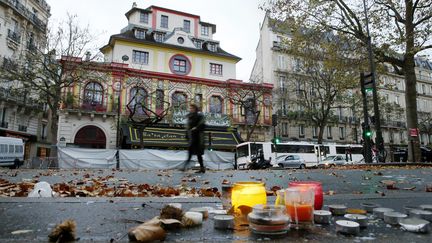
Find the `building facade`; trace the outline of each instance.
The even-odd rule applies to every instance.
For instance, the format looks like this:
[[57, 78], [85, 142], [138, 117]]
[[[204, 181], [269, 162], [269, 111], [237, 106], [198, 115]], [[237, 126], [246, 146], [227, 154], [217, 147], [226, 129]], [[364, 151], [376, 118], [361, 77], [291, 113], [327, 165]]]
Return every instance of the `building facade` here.
[[[213, 35], [216, 31], [216, 25], [201, 21], [200, 16], [154, 6], [142, 9], [135, 5], [126, 14], [129, 23], [120, 33], [111, 36], [108, 43], [100, 49], [104, 56], [104, 63], [94, 63], [93, 77], [86, 80], [77, 80], [71, 87], [64, 90], [64, 95], [70, 102], [64, 106], [60, 113], [58, 140], [65, 146], [108, 148], [115, 148], [118, 141], [117, 137], [121, 137], [121, 148], [139, 148], [139, 124], [151, 123], [154, 118], [162, 119], [156, 125], [144, 131], [144, 146], [149, 147], [185, 147], [184, 126], [189, 104], [193, 102], [199, 106], [206, 117], [206, 122], [209, 129], [206, 140], [209, 146], [222, 149], [232, 149], [233, 143], [242, 140], [234, 134], [232, 128], [241, 128], [246, 119], [241, 106], [230, 101], [230, 96], [235, 90], [249, 89], [253, 85], [236, 80], [236, 63], [241, 59], [223, 50], [219, 42], [213, 39]], [[264, 134], [270, 124], [271, 103], [256, 108], [261, 110], [258, 122], [257, 134]], [[260, 100], [271, 100], [272, 85], [262, 84]], [[121, 135], [117, 134], [117, 112], [121, 113]], [[62, 61], [82, 63], [86, 61], [64, 57]], [[135, 125], [130, 122], [135, 116]]]
[[[284, 38], [290, 38], [289, 34], [279, 30], [266, 15], [260, 29], [260, 39], [256, 49], [256, 60], [251, 76], [258, 76], [274, 85], [273, 96], [273, 105], [274, 113], [278, 115], [278, 125], [275, 133], [284, 140], [298, 140], [316, 142], [318, 129], [311, 124], [296, 105], [290, 103], [279, 94], [287, 87], [296, 86], [291, 74], [298, 72], [298, 62], [296, 58], [284, 52], [282, 48]], [[378, 74], [378, 94], [382, 99], [384, 104], [380, 108], [384, 143], [389, 147], [405, 146], [409, 141], [406, 124], [405, 101], [405, 90], [404, 77], [396, 74], [390, 66], [386, 66], [386, 72]], [[324, 142], [350, 143], [360, 143], [362, 135], [361, 123], [364, 116], [349, 104], [342, 104], [338, 107], [334, 108], [323, 136]], [[423, 58], [416, 58], [416, 64], [419, 123], [421, 133], [419, 138], [422, 145], [431, 145], [431, 125], [430, 120], [432, 109], [432, 81], [431, 62]], [[353, 94], [360, 90], [352, 90]], [[296, 91], [290, 91], [294, 96]]]
[[[36, 156], [43, 157], [47, 156], [51, 147], [48, 143], [47, 134], [49, 123], [47, 107], [39, 103], [36, 97], [29, 95], [30, 91], [21, 89], [20, 81], [0, 80], [0, 136], [9, 136], [21, 138], [25, 141], [25, 158], [28, 159]], [[35, 51], [38, 47], [43, 47], [46, 41], [47, 23], [50, 16], [50, 6], [43, 0], [0, 0], [0, 61], [3, 68], [9, 58], [15, 59], [20, 57], [23, 53]]]

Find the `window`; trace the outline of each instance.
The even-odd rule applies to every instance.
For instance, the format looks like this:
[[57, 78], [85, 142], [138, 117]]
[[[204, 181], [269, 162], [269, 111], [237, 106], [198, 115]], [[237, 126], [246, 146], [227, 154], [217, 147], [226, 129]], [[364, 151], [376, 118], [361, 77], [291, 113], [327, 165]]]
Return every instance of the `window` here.
[[138, 64], [148, 64], [149, 57], [149, 53], [147, 52], [138, 51], [134, 50], [133, 53], [132, 58], [132, 62]]
[[172, 72], [176, 74], [183, 75], [185, 75], [189, 73], [191, 69], [191, 65], [189, 60], [185, 56], [181, 55], [174, 55], [170, 60], [169, 66]]
[[143, 88], [137, 87], [135, 87], [130, 90], [130, 100], [129, 105], [130, 109], [136, 113], [140, 114], [144, 114], [145, 110], [148, 106], [148, 95], [147, 91]]
[[148, 24], [149, 18], [149, 14], [145, 12], [140, 12], [140, 23], [144, 23]]
[[217, 50], [217, 44], [211, 43], [209, 43], [208, 46], [208, 50], [213, 51], [211, 52], [216, 52]]
[[9, 153], [15, 153], [14, 149], [14, 145], [9, 145]]
[[174, 92], [172, 96], [172, 104], [175, 109], [182, 111], [187, 111], [187, 97], [185, 93], [181, 92]]
[[145, 34], [146, 32], [144, 30], [138, 29], [135, 31], [135, 37], [139, 39], [145, 39]]
[[195, 98], [194, 100], [195, 104], [199, 106], [200, 107], [202, 107], [202, 94], [195, 94]]
[[285, 57], [283, 55], [279, 55], [278, 58], [278, 68], [282, 69], [286, 68], [285, 65]]
[[330, 139], [332, 138], [332, 127], [331, 126], [327, 126], [327, 138]]
[[288, 123], [282, 123], [282, 132], [283, 136], [287, 137], [289, 133], [288, 132]]
[[318, 136], [318, 127], [313, 127], [312, 132], [312, 134], [313, 138], [317, 138]]
[[222, 75], [223, 73], [223, 65], [221, 64], [210, 63], [210, 74], [217, 75]]
[[156, 92], [156, 110], [159, 111], [163, 110], [164, 108], [164, 91], [161, 89], [157, 89]]
[[161, 28], [168, 28], [168, 16], [162, 15], [161, 18]]
[[201, 35], [205, 36], [209, 36], [209, 27], [207, 26], [201, 26]]
[[345, 128], [343, 127], [339, 127], [339, 137], [341, 140], [345, 138]]
[[183, 37], [179, 37], [178, 36], [177, 41], [179, 44], [183, 44], [184, 42], [184, 38]]
[[103, 90], [102, 85], [96, 82], [90, 82], [85, 86], [84, 93], [84, 103], [90, 104], [93, 105], [101, 105], [103, 100]]
[[188, 33], [190, 33], [190, 21], [188, 20], [184, 20], [183, 25], [183, 30]]
[[209, 104], [210, 102], [210, 113], [217, 114], [221, 114], [222, 112], [222, 98], [219, 96], [211, 96], [210, 99]]
[[279, 76], [279, 84], [281, 91], [285, 91], [285, 83], [286, 81], [285, 76]]
[[204, 43], [200, 40], [194, 39], [193, 42], [196, 47], [200, 49], [202, 49], [202, 44]]
[[303, 125], [299, 125], [299, 137], [304, 137], [305, 133], [304, 132], [304, 126]]
[[43, 140], [47, 138], [47, 126], [46, 124], [42, 124], [41, 135], [42, 140]]
[[165, 33], [156, 33], [154, 37], [156, 42], [163, 42], [165, 38]]

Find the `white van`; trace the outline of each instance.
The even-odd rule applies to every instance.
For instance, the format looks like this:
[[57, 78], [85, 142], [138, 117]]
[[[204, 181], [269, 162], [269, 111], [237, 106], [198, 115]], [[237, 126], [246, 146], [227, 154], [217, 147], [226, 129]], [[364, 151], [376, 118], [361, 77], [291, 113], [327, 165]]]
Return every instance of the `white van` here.
[[19, 167], [23, 163], [24, 159], [24, 144], [22, 140], [23, 139], [8, 137], [0, 137], [0, 166], [9, 166], [15, 168]]

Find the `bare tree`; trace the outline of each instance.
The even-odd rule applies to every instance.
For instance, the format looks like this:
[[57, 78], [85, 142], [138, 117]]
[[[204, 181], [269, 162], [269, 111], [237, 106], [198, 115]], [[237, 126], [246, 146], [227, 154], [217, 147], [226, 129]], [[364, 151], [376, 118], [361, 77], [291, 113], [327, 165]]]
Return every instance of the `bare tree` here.
[[[20, 86], [28, 90], [32, 90], [33, 94], [38, 96], [40, 101], [47, 104], [50, 110], [50, 140], [53, 145], [57, 145], [58, 116], [58, 112], [61, 103], [65, 102], [66, 97], [62, 96], [62, 90], [69, 87], [79, 80], [87, 79], [92, 71], [90, 60], [93, 59], [87, 51], [95, 49], [92, 45], [95, 39], [95, 37], [88, 27], [81, 28], [78, 24], [77, 16], [68, 14], [67, 19], [63, 22], [59, 23], [57, 27], [49, 26], [46, 43], [34, 43], [30, 49], [22, 54], [16, 59], [8, 59], [4, 61], [1, 73], [1, 78], [7, 80], [15, 80], [21, 84]], [[54, 146], [50, 153], [51, 157], [57, 157], [57, 151]], [[86, 62], [80, 59], [87, 53]]]
[[[407, 127], [415, 129], [419, 126], [417, 117], [415, 61], [415, 56], [432, 48], [432, 0], [365, 0], [370, 20], [370, 29], [373, 42], [373, 51], [378, 61], [385, 62], [392, 65], [396, 73], [404, 75], [406, 87], [405, 94]], [[312, 1], [294, 0], [275, 0], [263, 7], [273, 14], [276, 19], [290, 19], [302, 24], [305, 28], [328, 28], [334, 30], [339, 34], [351, 37], [361, 45], [366, 46], [369, 41], [366, 25], [363, 1], [329, 0], [316, 0]], [[409, 161], [413, 161], [412, 153], [414, 149], [416, 158], [420, 158], [419, 144], [415, 143], [414, 147], [409, 146]]]

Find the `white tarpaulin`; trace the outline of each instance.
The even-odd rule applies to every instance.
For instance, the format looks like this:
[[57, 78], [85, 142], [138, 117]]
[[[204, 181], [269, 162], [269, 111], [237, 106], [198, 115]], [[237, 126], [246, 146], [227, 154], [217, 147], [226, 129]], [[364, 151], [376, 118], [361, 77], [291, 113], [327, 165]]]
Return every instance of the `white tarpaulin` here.
[[[146, 149], [142, 150], [120, 150], [120, 167], [130, 169], [180, 169], [184, 167], [187, 156], [187, 151], [183, 150], [167, 150]], [[59, 148], [58, 152], [59, 168], [116, 168], [116, 150], [112, 149], [93, 149], [71, 148]], [[234, 159], [234, 153], [217, 151], [206, 151], [203, 157], [205, 167], [211, 169], [233, 169]], [[194, 154], [191, 161], [188, 165], [189, 168], [198, 165], [196, 156]]]
[[58, 152], [59, 168], [106, 168], [116, 168], [116, 157], [115, 159], [116, 150], [112, 149], [94, 149], [72, 148], [58, 148]]
[[[145, 149], [143, 150], [120, 150], [120, 164], [121, 168], [138, 169], [136, 168], [153, 169], [181, 169], [185, 165], [185, 161], [187, 157], [187, 151], [183, 150], [182, 151], [166, 150]], [[234, 159], [234, 153], [217, 151], [206, 151], [203, 157], [205, 167], [211, 169], [233, 169]], [[192, 167], [197, 164], [197, 160], [196, 156], [192, 156], [192, 160], [188, 165], [188, 167]]]

